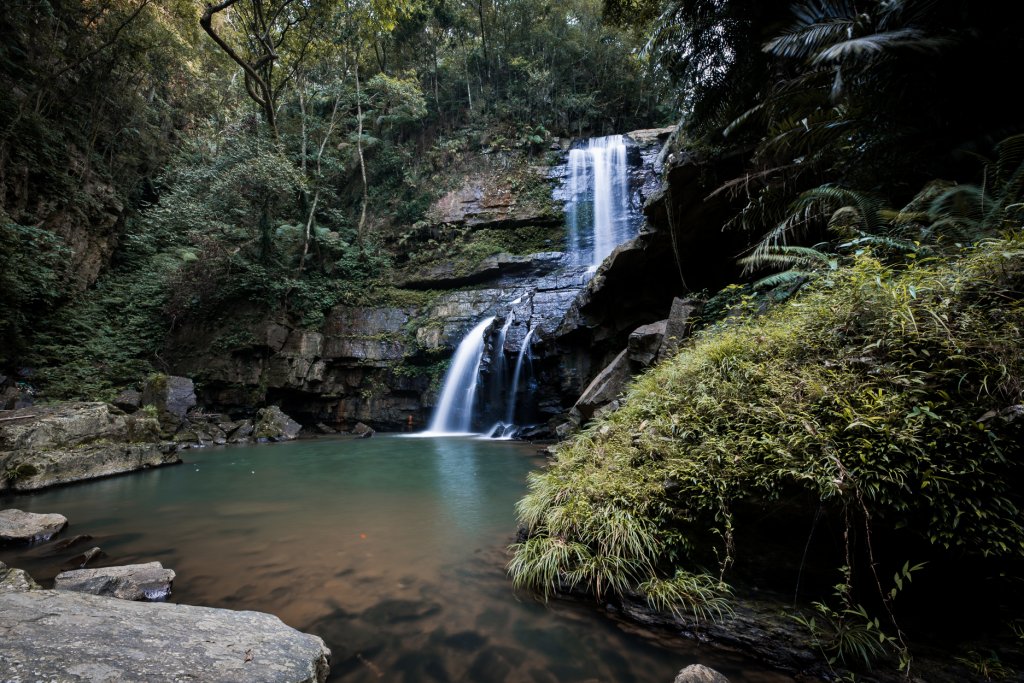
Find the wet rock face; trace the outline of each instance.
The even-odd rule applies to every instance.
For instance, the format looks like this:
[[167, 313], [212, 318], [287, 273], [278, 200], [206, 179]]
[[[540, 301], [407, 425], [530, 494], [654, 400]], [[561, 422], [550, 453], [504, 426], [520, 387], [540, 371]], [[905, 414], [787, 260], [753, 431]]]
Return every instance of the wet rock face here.
[[63, 403], [46, 406], [38, 406], [5, 413], [0, 426], [0, 490], [34, 490], [49, 486], [116, 474], [151, 467], [180, 462], [172, 444], [162, 443], [159, 422], [141, 412], [129, 415], [106, 403]]
[[65, 591], [35, 590], [0, 594], [0, 669], [8, 681], [44, 680], [65, 683], [102, 680], [132, 680], [162, 683], [184, 681], [241, 681], [265, 683], [324, 683], [329, 673], [330, 651], [320, 638], [294, 630], [270, 614], [159, 603], [136, 602]]
[[513, 192], [502, 182], [502, 178], [495, 175], [479, 174], [466, 178], [461, 187], [448, 193], [438, 201], [428, 214], [430, 223], [479, 227], [484, 226], [506, 228], [545, 224], [556, 224], [562, 220], [561, 216]]
[[0, 545], [25, 544], [47, 541], [65, 528], [68, 523], [67, 518], [59, 514], [41, 514], [26, 512], [15, 509], [0, 510]]
[[174, 570], [166, 569], [157, 561], [143, 564], [128, 565], [91, 569], [81, 569], [63, 572], [55, 578], [54, 590], [72, 591], [116, 598], [126, 600], [142, 600], [153, 601], [166, 599], [170, 594], [175, 574]]
[[[496, 316], [502, 321], [513, 320], [504, 338], [504, 354], [513, 363], [530, 329], [536, 370], [537, 400], [531, 402], [532, 420], [545, 421], [572, 405], [592, 378], [625, 346], [625, 338], [636, 326], [664, 319], [672, 299], [657, 267], [648, 273], [647, 251], [630, 261], [633, 252], [628, 249], [616, 258], [618, 265], [603, 276], [616, 289], [639, 277], [658, 292], [654, 306], [627, 300], [623, 313], [609, 313], [608, 308], [626, 301], [624, 296], [598, 297], [590, 307], [582, 307], [576, 298], [594, 276], [588, 266], [575, 264], [570, 256], [553, 250], [524, 255], [496, 253], [471, 263], [435, 261], [417, 270], [411, 265], [394, 285], [403, 291], [394, 305], [335, 307], [318, 329], [303, 329], [286, 320], [251, 320], [234, 329], [179, 328], [170, 359], [175, 372], [195, 378], [202, 388], [201, 404], [236, 415], [251, 414], [258, 407], [273, 402], [302, 424], [349, 432], [358, 421], [378, 430], [398, 431], [424, 428], [438, 395], [446, 363], [463, 336], [484, 317]], [[467, 178], [463, 186], [445, 196], [430, 212], [422, 230], [436, 234], [473, 234], [483, 229], [509, 231], [528, 226], [530, 235], [539, 227], [563, 224], [556, 200], [542, 192], [509, 192], [510, 183], [486, 173]], [[631, 132], [628, 141], [630, 203], [638, 210], [660, 180], [653, 164], [670, 129]], [[579, 333], [562, 344], [562, 319], [569, 308], [576, 308]], [[619, 338], [608, 341], [590, 335], [610, 316], [619, 316], [611, 325]], [[559, 169], [546, 167], [532, 171], [558, 183]], [[670, 260], [663, 244], [638, 246]], [[589, 351], [567, 361], [564, 350], [579, 345]], [[496, 329], [488, 338], [489, 350], [496, 341]]]

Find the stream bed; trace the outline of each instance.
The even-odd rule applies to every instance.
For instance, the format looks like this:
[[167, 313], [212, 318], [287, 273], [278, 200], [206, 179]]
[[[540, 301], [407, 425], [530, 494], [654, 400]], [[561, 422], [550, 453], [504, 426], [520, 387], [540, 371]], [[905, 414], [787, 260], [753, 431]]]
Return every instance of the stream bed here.
[[0, 507], [65, 514], [71, 524], [56, 540], [89, 533], [93, 539], [56, 554], [51, 544], [0, 550], [0, 561], [26, 570], [47, 586], [68, 558], [96, 545], [108, 556], [90, 567], [158, 560], [177, 573], [171, 602], [271, 612], [295, 628], [322, 636], [333, 652], [331, 681], [478, 681], [482, 683], [670, 683], [679, 669], [696, 662], [718, 669], [734, 683], [779, 683], [792, 680], [743, 658], [681, 640], [670, 645], [609, 618], [590, 605], [567, 602], [544, 603], [514, 591], [504, 569], [515, 528], [514, 503], [524, 494], [526, 473], [544, 463], [534, 446], [469, 438], [411, 438], [380, 436], [367, 440], [324, 439], [183, 452], [184, 464], [18, 496], [0, 497]]

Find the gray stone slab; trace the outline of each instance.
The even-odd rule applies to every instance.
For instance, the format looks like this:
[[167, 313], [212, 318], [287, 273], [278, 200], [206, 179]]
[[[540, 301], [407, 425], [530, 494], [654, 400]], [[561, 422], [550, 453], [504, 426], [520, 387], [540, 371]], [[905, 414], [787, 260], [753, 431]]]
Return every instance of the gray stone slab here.
[[0, 669], [5, 683], [24, 683], [40, 680], [50, 683], [113, 682], [181, 683], [199, 681], [206, 683], [323, 683], [328, 676], [330, 652], [320, 638], [290, 628], [272, 615], [249, 611], [238, 611], [162, 603], [133, 602], [86, 594], [59, 591], [38, 590], [0, 594]]
[[72, 591], [112, 597], [127, 600], [164, 600], [170, 595], [175, 572], [164, 568], [159, 562], [88, 569], [81, 569], [63, 572], [56, 577], [54, 586], [56, 590]]
[[26, 512], [16, 509], [0, 510], [0, 545], [41, 542], [48, 540], [65, 528], [68, 522], [67, 518], [62, 515], [53, 513], [45, 514]]

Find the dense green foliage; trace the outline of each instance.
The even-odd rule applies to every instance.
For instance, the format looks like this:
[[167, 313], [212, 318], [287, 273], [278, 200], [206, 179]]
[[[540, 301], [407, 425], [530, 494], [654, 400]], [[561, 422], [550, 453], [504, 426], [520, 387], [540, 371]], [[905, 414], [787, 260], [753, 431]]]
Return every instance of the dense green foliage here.
[[387, 285], [392, 264], [451, 258], [470, 266], [493, 252], [554, 239], [549, 235], [465, 235], [465, 255], [421, 228], [429, 205], [480, 165], [479, 152], [486, 150], [514, 183], [557, 135], [603, 132], [649, 124], [657, 117], [658, 90], [635, 53], [641, 36], [603, 23], [599, 1], [586, 0], [555, 6], [536, 0], [497, 3], [252, 0], [220, 3], [210, 10], [179, 0], [35, 0], [4, 13], [0, 27], [6, 38], [0, 53], [0, 83], [13, 95], [0, 105], [0, 199], [4, 245], [0, 258], [5, 295], [0, 306], [0, 363], [5, 371], [31, 366], [51, 397], [95, 396], [160, 368], [167, 338], [184, 322], [213, 321], [240, 308], [316, 326], [333, 304], [378, 298], [373, 289]]
[[[674, 143], [678, 159], [714, 170], [718, 161], [742, 159], [744, 174], [718, 188], [736, 210], [726, 229], [742, 227], [751, 234], [745, 275], [753, 281], [713, 293], [704, 310], [704, 330], [676, 357], [636, 380], [619, 408], [561, 447], [550, 469], [534, 476], [518, 511], [528, 532], [509, 566], [516, 583], [543, 591], [580, 589], [597, 594], [639, 594], [660, 610], [692, 610], [697, 617], [717, 618], [728, 610], [730, 584], [799, 592], [816, 601], [813, 614], [797, 617], [831, 664], [869, 665], [892, 654], [906, 668], [913, 636], [931, 638], [939, 601], [984, 622], [987, 632], [1019, 633], [1012, 594], [1024, 563], [1020, 464], [1024, 365], [1019, 347], [1024, 297], [1021, 225], [1023, 122], [992, 65], [1008, 63], [1021, 47], [1017, 15], [996, 15], [964, 2], [749, 2], [742, 0], [608, 0], [607, 10], [618, 22], [651, 32], [648, 52], [685, 107], [684, 134]], [[946, 594], [953, 582], [1004, 606], [965, 605]], [[832, 593], [822, 582], [822, 574], [837, 566], [842, 580]], [[991, 157], [981, 183], [976, 182], [978, 156]], [[896, 595], [914, 607], [897, 620]], [[951, 640], [979, 636], [952, 628]], [[764, 556], [779, 566], [764, 572]]]
[[[534, 477], [519, 510], [532, 535], [518, 549], [512, 568], [518, 582], [545, 590], [560, 584], [580, 584], [592, 590], [639, 590], [660, 602], [660, 584], [691, 584], [703, 569], [728, 578], [730, 564], [747, 549], [735, 540], [756, 517], [800, 501], [807, 529], [819, 505], [844, 521], [846, 549], [832, 559], [855, 568], [860, 592], [874, 585], [870, 568], [930, 559], [929, 571], [938, 571], [953, 557], [972, 556], [995, 578], [1009, 561], [1024, 561], [1024, 529], [1020, 520], [1024, 421], [1018, 419], [1024, 392], [1024, 360], [1019, 343], [1024, 326], [1024, 236], [1017, 230], [982, 242], [953, 259], [919, 259], [887, 264], [867, 250], [822, 276], [796, 298], [760, 317], [730, 319], [704, 330], [681, 355], [641, 377], [627, 393], [623, 407], [560, 449], [555, 465]], [[897, 530], [904, 540], [870, 547], [874, 528]], [[706, 598], [680, 587], [681, 606], [700, 609]], [[850, 540], [867, 529], [866, 547]]]

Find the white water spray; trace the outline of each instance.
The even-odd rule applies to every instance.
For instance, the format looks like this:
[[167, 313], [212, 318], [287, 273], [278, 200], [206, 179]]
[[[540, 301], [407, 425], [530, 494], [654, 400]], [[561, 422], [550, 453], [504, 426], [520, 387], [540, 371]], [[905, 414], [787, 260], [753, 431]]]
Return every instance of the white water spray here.
[[627, 148], [622, 134], [590, 139], [586, 147], [570, 150], [569, 157], [568, 202], [567, 206], [568, 248], [579, 264], [599, 265], [615, 247], [629, 238], [631, 232], [628, 181]]
[[495, 319], [491, 317], [477, 324], [459, 344], [444, 379], [442, 393], [436, 410], [425, 435], [462, 434], [470, 433], [473, 406], [484, 348], [484, 335]]

